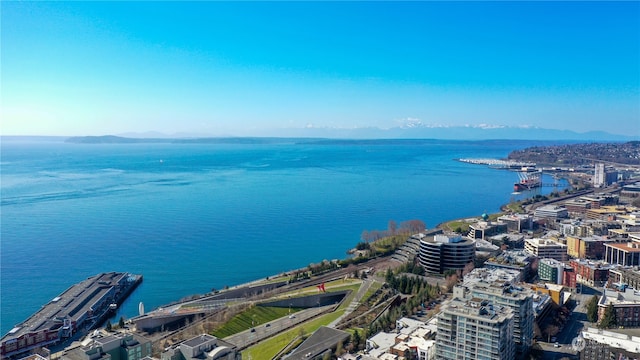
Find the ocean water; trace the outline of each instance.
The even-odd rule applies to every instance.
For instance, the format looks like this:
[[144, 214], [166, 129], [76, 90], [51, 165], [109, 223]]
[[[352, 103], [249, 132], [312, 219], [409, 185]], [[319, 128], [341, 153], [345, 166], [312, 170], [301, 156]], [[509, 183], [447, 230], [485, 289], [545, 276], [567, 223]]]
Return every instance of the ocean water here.
[[147, 311], [193, 294], [200, 294], [305, 266], [326, 259], [340, 259], [359, 241], [362, 230], [385, 229], [390, 218], [398, 222], [421, 218], [430, 228], [446, 220], [499, 211], [499, 206], [511, 200], [516, 173], [454, 161], [466, 157], [505, 158], [510, 151], [535, 144], [522, 141], [492, 141], [474, 142], [423, 140], [405, 141], [337, 142], [301, 145], [292, 141], [272, 144], [71, 144], [58, 141], [2, 140], [1, 164], [0, 322], [2, 335], [74, 283], [100, 272], [121, 271], [143, 274], [144, 282], [120, 308], [117, 316], [137, 316], [137, 304], [142, 300]]

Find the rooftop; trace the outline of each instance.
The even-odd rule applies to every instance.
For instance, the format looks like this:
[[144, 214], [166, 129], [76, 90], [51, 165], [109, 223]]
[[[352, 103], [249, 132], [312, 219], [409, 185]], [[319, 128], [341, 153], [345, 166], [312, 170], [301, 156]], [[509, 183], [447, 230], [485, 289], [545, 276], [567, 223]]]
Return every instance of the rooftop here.
[[640, 291], [636, 290], [632, 288], [626, 288], [625, 291], [619, 291], [605, 288], [603, 294], [598, 304], [601, 306], [606, 306], [610, 304], [619, 305], [640, 305]]
[[636, 242], [629, 242], [625, 243], [606, 243], [605, 246], [609, 247], [628, 252], [640, 252], [640, 243]]
[[461, 315], [468, 318], [475, 318], [487, 322], [499, 323], [513, 316], [512, 310], [510, 308], [498, 305], [495, 305], [490, 301], [478, 299], [472, 299], [467, 301], [455, 300], [451, 300], [444, 304], [441, 314]]
[[492, 283], [498, 281], [503, 283], [506, 282], [513, 282], [517, 281], [520, 277], [520, 272], [516, 270], [504, 269], [476, 268], [469, 273], [464, 276], [464, 280], [463, 285], [469, 285], [476, 284], [480, 282]]
[[88, 278], [72, 286], [58, 296], [54, 298], [42, 307], [39, 311], [32, 315], [25, 321], [17, 325], [5, 335], [1, 338], [3, 342], [10, 339], [17, 338], [27, 333], [34, 333], [46, 330], [51, 330], [59, 328], [63, 325], [63, 319], [68, 319], [72, 321], [76, 321], [85, 314], [88, 310], [97, 311], [96, 304], [106, 300], [114, 290], [117, 287], [125, 281], [136, 281], [140, 276], [127, 273], [110, 272], [108, 273], [102, 273]]
[[538, 247], [566, 247], [566, 245], [557, 242], [550, 239], [535, 238], [533, 239], [527, 239], [524, 241]]
[[612, 347], [623, 349], [629, 352], [636, 353], [640, 353], [640, 337], [623, 334], [614, 331], [604, 330], [592, 328], [588, 328], [587, 331], [582, 331], [581, 333], [583, 338], [597, 342], [602, 344], [606, 344]]

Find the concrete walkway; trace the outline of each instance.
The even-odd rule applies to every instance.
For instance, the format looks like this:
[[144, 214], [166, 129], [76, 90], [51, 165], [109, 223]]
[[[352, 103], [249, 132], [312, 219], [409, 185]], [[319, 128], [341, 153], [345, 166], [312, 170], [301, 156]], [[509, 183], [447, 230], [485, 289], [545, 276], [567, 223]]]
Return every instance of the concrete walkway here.
[[344, 314], [329, 324], [328, 327], [335, 328], [339, 322], [351, 313], [358, 308], [361, 303], [360, 302], [375, 280], [367, 278], [363, 282], [358, 291], [345, 311]]

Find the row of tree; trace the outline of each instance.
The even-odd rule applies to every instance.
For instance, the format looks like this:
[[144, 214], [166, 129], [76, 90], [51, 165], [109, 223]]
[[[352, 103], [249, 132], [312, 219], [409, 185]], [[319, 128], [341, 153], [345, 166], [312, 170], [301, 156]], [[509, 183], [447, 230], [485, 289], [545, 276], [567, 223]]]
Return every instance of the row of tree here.
[[383, 238], [400, 234], [409, 235], [424, 232], [426, 228], [426, 224], [420, 220], [410, 220], [402, 222], [398, 225], [394, 220], [390, 220], [388, 224], [388, 228], [385, 230], [364, 230], [361, 235], [361, 239], [366, 243], [375, 241]]
[[597, 295], [594, 295], [587, 304], [587, 318], [590, 322], [597, 323], [598, 328], [606, 329], [616, 327], [618, 326], [617, 317], [616, 311], [613, 304], [609, 304], [606, 308], [601, 319], [599, 319], [598, 314], [598, 305], [599, 299]]

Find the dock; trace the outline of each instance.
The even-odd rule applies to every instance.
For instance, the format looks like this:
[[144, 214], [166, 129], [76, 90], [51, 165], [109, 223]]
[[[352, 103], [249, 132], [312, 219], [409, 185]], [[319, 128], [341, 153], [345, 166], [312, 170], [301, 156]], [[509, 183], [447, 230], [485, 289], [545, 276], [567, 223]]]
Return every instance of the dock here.
[[117, 272], [100, 273], [72, 286], [46, 304], [37, 312], [21, 323], [16, 325], [6, 334], [1, 339], [0, 350], [1, 360], [21, 357], [36, 349], [49, 346], [58, 345], [73, 338], [78, 334], [83, 334], [100, 326], [108, 317], [142, 281], [142, 275]]

